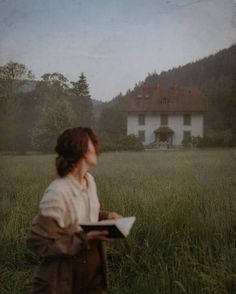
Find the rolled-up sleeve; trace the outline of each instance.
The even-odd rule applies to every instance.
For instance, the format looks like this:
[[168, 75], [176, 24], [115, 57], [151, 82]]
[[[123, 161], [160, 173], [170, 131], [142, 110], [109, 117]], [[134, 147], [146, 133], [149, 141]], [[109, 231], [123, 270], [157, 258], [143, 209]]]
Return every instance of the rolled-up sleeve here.
[[90, 244], [85, 232], [76, 230], [71, 226], [66, 228], [62, 228], [58, 226], [57, 222], [51, 217], [49, 217], [38, 214], [34, 219], [32, 223], [31, 227], [26, 238], [26, 245], [28, 249], [29, 249], [38, 255], [45, 257], [49, 256], [68, 255], [73, 255], [77, 254], [81, 249], [90, 249]]
[[57, 190], [49, 189], [48, 188], [45, 192], [43, 197], [39, 204], [39, 213], [45, 216], [52, 217], [57, 222], [60, 227], [65, 227], [65, 211], [66, 207], [64, 201], [64, 196], [62, 192]]

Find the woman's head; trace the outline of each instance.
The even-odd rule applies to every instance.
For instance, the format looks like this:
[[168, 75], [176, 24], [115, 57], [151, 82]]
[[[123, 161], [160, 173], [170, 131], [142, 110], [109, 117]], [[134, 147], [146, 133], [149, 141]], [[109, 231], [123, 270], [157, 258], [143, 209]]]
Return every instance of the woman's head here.
[[96, 165], [97, 161], [97, 157], [99, 154], [99, 148], [98, 141], [97, 137], [91, 128], [83, 127], [74, 127], [64, 130], [63, 132], [57, 139], [55, 150], [58, 154], [56, 158], [56, 163], [57, 173], [62, 177], [67, 175], [71, 171], [72, 171], [75, 166], [80, 160], [84, 159], [89, 166]]

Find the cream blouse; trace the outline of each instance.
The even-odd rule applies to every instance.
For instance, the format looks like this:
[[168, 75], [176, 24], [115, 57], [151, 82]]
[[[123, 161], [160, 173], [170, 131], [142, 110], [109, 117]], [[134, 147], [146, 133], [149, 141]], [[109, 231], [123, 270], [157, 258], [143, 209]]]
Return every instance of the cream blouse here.
[[39, 205], [39, 210], [42, 215], [46, 216], [50, 216], [54, 218], [57, 222], [60, 227], [66, 227], [67, 225], [74, 224], [78, 225], [79, 229], [81, 229], [79, 225], [81, 223], [85, 223], [94, 222], [98, 221], [100, 208], [100, 204], [98, 199], [96, 185], [94, 178], [88, 171], [85, 175], [88, 181], [88, 190], [85, 190], [79, 182], [73, 175], [69, 173], [66, 177], [61, 178], [57, 178], [49, 184], [44, 193]]

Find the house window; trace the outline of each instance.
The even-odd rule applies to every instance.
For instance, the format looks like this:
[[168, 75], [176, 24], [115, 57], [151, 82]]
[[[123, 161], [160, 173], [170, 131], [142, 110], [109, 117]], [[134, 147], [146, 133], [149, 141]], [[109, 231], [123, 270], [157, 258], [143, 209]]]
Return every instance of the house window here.
[[138, 130], [138, 136], [142, 143], [143, 142], [145, 141], [145, 131], [144, 130], [140, 130], [139, 132]]
[[141, 125], [145, 125], [145, 115], [143, 114], [139, 114], [138, 117], [138, 124]]
[[168, 115], [166, 114], [161, 114], [160, 119], [161, 117], [161, 125], [168, 125]]
[[191, 137], [191, 131], [184, 131], [183, 134], [183, 139], [184, 141], [188, 141]]
[[191, 114], [184, 114], [184, 125], [191, 125]]

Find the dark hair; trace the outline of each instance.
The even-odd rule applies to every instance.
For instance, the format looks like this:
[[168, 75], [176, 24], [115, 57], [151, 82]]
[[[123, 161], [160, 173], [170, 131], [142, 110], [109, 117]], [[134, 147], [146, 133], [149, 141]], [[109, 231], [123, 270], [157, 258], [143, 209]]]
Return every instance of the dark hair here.
[[55, 150], [58, 154], [56, 158], [56, 167], [58, 175], [62, 177], [66, 176], [74, 167], [77, 162], [84, 157], [85, 153], [87, 152], [89, 139], [91, 139], [96, 151], [96, 154], [99, 155], [99, 148], [98, 141], [97, 137], [91, 128], [85, 127], [72, 127], [74, 128], [69, 128], [63, 131], [64, 132], [58, 136], [56, 145]]

